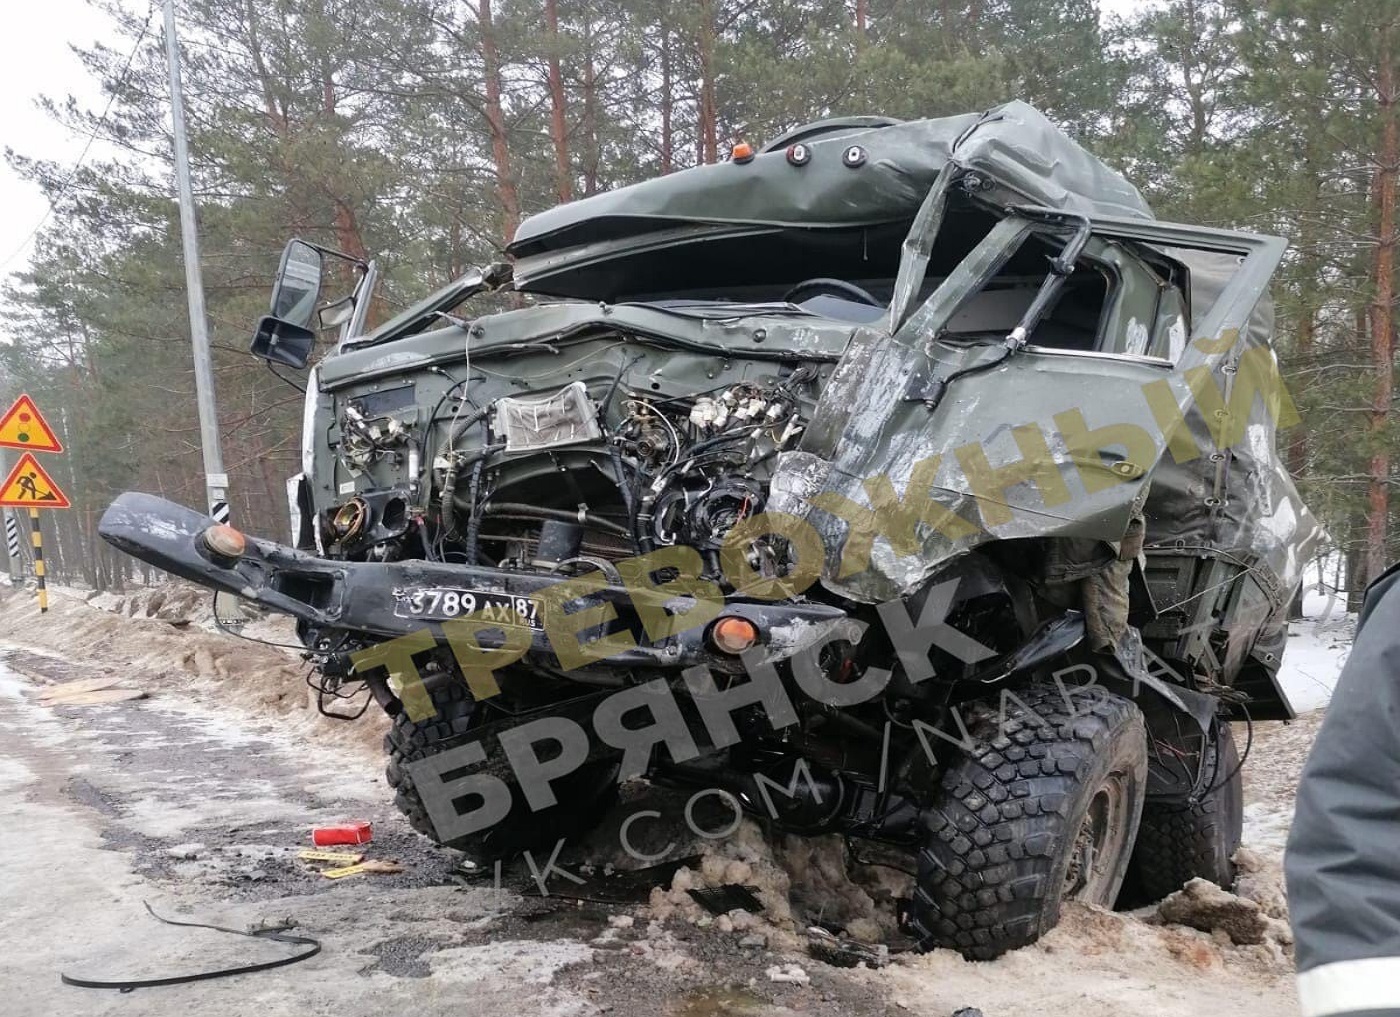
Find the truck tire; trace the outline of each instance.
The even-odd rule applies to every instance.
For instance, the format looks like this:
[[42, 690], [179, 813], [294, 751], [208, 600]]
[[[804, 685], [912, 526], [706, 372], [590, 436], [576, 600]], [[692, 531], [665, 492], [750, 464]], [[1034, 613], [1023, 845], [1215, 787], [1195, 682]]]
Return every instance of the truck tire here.
[[936, 802], [922, 814], [928, 838], [919, 856], [917, 885], [909, 910], [909, 923], [922, 949], [944, 947], [959, 950], [967, 959], [988, 960], [1035, 941], [1058, 922], [1063, 900], [1074, 899], [1111, 907], [1123, 882], [1144, 802], [1147, 770], [1146, 734], [1142, 714], [1132, 702], [1098, 688], [1080, 690], [1037, 684], [1007, 697], [1003, 709], [969, 724], [970, 748], [944, 772]]
[[1125, 885], [1123, 904], [1133, 907], [1154, 903], [1183, 887], [1191, 879], [1201, 877], [1229, 890], [1234, 885], [1236, 873], [1233, 857], [1241, 842], [1243, 813], [1243, 789], [1239, 755], [1229, 723], [1221, 722], [1207, 749], [1203, 764], [1215, 783], [1196, 804], [1153, 802], [1146, 803]]
[[440, 845], [465, 852], [473, 861], [484, 863], [515, 856], [526, 850], [550, 852], [560, 839], [573, 840], [590, 830], [617, 800], [616, 763], [609, 760], [593, 761], [551, 783], [559, 804], [539, 811], [531, 811], [517, 787], [512, 788], [516, 803], [506, 818], [488, 828], [468, 836], [445, 841], [438, 836], [428, 812], [414, 786], [407, 764], [443, 751], [468, 740], [476, 705], [463, 681], [454, 680], [428, 687], [437, 714], [418, 722], [412, 721], [404, 711], [396, 715], [383, 743], [389, 756], [385, 779], [395, 791], [395, 804], [408, 820], [413, 829]]

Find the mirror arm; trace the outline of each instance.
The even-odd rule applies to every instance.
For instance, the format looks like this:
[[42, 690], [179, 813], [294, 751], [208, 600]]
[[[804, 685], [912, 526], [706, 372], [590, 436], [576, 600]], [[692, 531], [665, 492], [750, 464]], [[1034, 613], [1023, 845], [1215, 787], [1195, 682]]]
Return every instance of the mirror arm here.
[[324, 255], [336, 258], [356, 265], [364, 272], [373, 262], [367, 262], [360, 258], [345, 253], [337, 249], [325, 247], [297, 237], [293, 239]]
[[264, 359], [265, 364], [271, 373], [280, 380], [304, 394], [306, 393], [307, 389], [293, 379], [286, 376], [277, 370], [272, 361]]
[[374, 288], [377, 283], [378, 271], [376, 261], [372, 259], [363, 265], [363, 274], [352, 295], [354, 307], [351, 317], [342, 325], [338, 343], [338, 347], [353, 338], [363, 334], [366, 324]]

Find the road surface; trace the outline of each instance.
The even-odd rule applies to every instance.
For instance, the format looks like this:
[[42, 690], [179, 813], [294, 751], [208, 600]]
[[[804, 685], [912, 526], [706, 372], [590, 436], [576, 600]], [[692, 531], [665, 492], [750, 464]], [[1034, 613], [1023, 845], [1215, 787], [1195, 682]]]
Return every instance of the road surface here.
[[[40, 616], [30, 595], [0, 587], [0, 933], [0, 1012], [9, 1017], [118, 1014], [169, 1017], [453, 1015], [661, 1015], [665, 1017], [778, 1017], [794, 1013], [944, 1017], [971, 1005], [990, 1017], [1198, 1017], [1203, 1013], [1274, 1017], [1296, 1012], [1290, 958], [1277, 943], [1234, 947], [1200, 931], [1162, 924], [1150, 914], [1123, 915], [1072, 906], [1042, 942], [987, 964], [971, 964], [949, 951], [900, 956], [883, 971], [841, 970], [805, 957], [798, 935], [807, 923], [860, 904], [873, 870], [844, 868], [838, 842], [767, 840], [747, 823], [733, 842], [715, 842], [707, 862], [747, 857], [773, 908], [792, 906], [795, 924], [780, 915], [748, 932], [694, 924], [701, 913], [680, 893], [688, 914], [667, 906], [585, 904], [519, 894], [531, 881], [523, 866], [505, 874], [502, 891], [459, 872], [459, 855], [437, 849], [409, 830], [392, 806], [376, 741], [382, 717], [343, 726], [319, 720], [309, 708], [296, 656], [209, 631], [200, 620], [207, 596], [163, 585], [126, 598], [57, 590], [51, 611]], [[1261, 734], [1247, 770], [1251, 816], [1246, 838], [1272, 860], [1254, 881], [1256, 901], [1280, 895], [1276, 841], [1286, 829], [1297, 772], [1315, 725], [1303, 723]], [[59, 972], [92, 978], [156, 977], [285, 956], [288, 946], [161, 924], [145, 911], [146, 901], [162, 916], [241, 929], [286, 922], [324, 944], [320, 955], [290, 967], [195, 984], [116, 993], [61, 985]], [[314, 823], [371, 819], [371, 856], [401, 862], [401, 874], [327, 879], [297, 857]], [[146, 699], [103, 706], [47, 706], [41, 694], [55, 683], [114, 676], [151, 694]], [[602, 834], [566, 863], [608, 858]], [[798, 964], [807, 982], [774, 981], [769, 972]], [[602, 821], [614, 830], [635, 800]], [[677, 833], [659, 826], [651, 850]]]
[[[0, 985], [9, 1017], [68, 1014], [284, 1014], [383, 1015], [658, 1014], [895, 1013], [879, 993], [834, 969], [811, 964], [811, 984], [771, 982], [764, 973], [778, 958], [726, 936], [691, 927], [665, 933], [642, 920], [622, 929], [608, 922], [630, 908], [531, 898], [455, 876], [459, 855], [436, 849], [407, 828], [392, 808], [382, 780], [361, 753], [295, 743], [267, 722], [170, 694], [106, 706], [56, 707], [40, 704], [42, 683], [91, 677], [93, 667], [0, 641], [0, 866], [7, 900], [0, 910]], [[190, 985], [141, 989], [129, 994], [63, 986], [59, 972], [97, 979], [162, 976], [283, 956], [285, 945], [160, 924], [146, 913], [143, 901], [163, 916], [240, 928], [292, 919], [296, 933], [321, 939], [322, 954], [294, 966]], [[405, 873], [329, 880], [295, 857], [313, 824], [368, 817], [375, 827], [371, 855], [404, 863]]]

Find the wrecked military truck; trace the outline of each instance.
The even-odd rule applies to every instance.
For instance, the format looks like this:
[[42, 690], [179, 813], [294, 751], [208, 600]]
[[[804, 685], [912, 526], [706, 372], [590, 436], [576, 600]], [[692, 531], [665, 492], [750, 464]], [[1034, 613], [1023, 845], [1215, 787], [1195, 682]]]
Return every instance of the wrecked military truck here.
[[[107, 540], [151, 565], [293, 618], [324, 690], [341, 695], [365, 685], [391, 717], [388, 776], [399, 806], [422, 834], [488, 860], [585, 833], [615, 801], [620, 777], [723, 792], [779, 830], [867, 838], [906, 854], [917, 877], [907, 923], [922, 944], [985, 959], [1033, 941], [1056, 922], [1063, 900], [1149, 902], [1197, 875], [1230, 886], [1241, 827], [1241, 763], [1230, 722], [1292, 717], [1277, 676], [1288, 608], [1319, 533], [1276, 454], [1275, 430], [1292, 409], [1278, 381], [1266, 287], [1285, 247], [1278, 238], [1157, 222], [1135, 188], [1020, 102], [983, 113], [913, 122], [864, 117], [812, 123], [755, 152], [577, 201], [526, 219], [508, 250], [513, 261], [473, 272], [369, 332], [363, 329], [376, 274], [369, 263], [349, 299], [322, 300], [323, 248], [292, 241], [253, 351], [276, 365], [306, 367], [320, 325], [342, 319], [339, 339], [308, 373], [300, 474], [290, 482], [291, 545], [244, 536], [198, 512], [137, 492], [117, 498], [100, 524]], [[486, 294], [509, 294], [515, 309], [474, 315], [470, 299]]]

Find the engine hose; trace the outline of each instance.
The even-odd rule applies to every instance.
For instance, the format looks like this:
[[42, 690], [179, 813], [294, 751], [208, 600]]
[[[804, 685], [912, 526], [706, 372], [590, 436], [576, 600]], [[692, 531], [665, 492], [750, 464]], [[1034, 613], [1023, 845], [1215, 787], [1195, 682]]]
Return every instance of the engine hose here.
[[377, 670], [365, 676], [364, 680], [376, 704], [390, 717], [396, 716], [403, 708], [403, 704], [390, 687], [383, 673]]
[[[579, 512], [560, 509], [545, 508], [519, 503], [493, 503], [483, 508], [473, 521], [477, 524], [475, 533], [469, 525], [468, 541], [472, 540], [479, 528], [479, 516], [494, 515], [516, 516], [537, 519], [551, 519], [575, 523], [580, 521]], [[623, 537], [631, 537], [627, 528], [606, 518], [590, 513], [584, 513], [582, 519], [583, 523]], [[463, 507], [461, 499], [457, 499], [458, 507]], [[475, 493], [475, 477], [471, 491]]]
[[648, 534], [653, 533], [654, 516], [653, 509], [657, 496], [655, 492], [649, 490], [643, 498], [637, 516], [639, 529], [647, 533], [646, 542], [649, 549], [655, 545]]
[[449, 434], [447, 445], [449, 451], [453, 449], [456, 443], [468, 429], [483, 420], [489, 413], [492, 407], [488, 403], [488, 406], [478, 409], [468, 416], [457, 422]]
[[469, 500], [465, 502], [454, 495], [458, 475], [465, 466], [473, 466], [473, 477], [479, 477], [479, 472], [484, 460], [505, 447], [503, 442], [477, 448], [472, 452], [454, 457], [446, 471], [440, 495], [441, 509], [440, 532], [449, 536], [456, 531], [455, 509], [464, 508], [470, 513], [475, 513], [476, 492], [474, 488]]
[[[644, 526], [641, 520], [640, 493], [636, 488], [627, 483], [627, 471], [623, 468], [622, 451], [616, 445], [612, 445], [613, 469], [617, 470], [617, 488], [622, 494], [623, 500], [627, 507], [627, 525], [630, 529], [634, 549], [640, 556], [657, 547], [651, 537], [650, 521]], [[639, 468], [636, 476], [640, 486], [641, 472]]]
[[628, 527], [631, 532], [635, 551], [640, 554], [652, 550], [650, 538], [644, 535], [640, 528], [637, 502], [637, 498], [628, 481], [620, 449], [615, 444], [609, 446], [610, 455], [614, 466], [616, 481], [628, 515]]
[[754, 425], [743, 425], [710, 438], [696, 443], [686, 450], [682, 463], [694, 459], [703, 453], [713, 448], [717, 448], [725, 444], [743, 440], [750, 437], [756, 432], [766, 425], [761, 423]]
[[629, 361], [624, 362], [613, 379], [609, 388], [598, 408], [598, 416], [600, 423], [606, 429], [606, 415], [615, 394], [627, 372], [637, 363], [646, 358], [644, 354], [639, 353]]
[[481, 516], [477, 503], [481, 475], [484, 463], [484, 459], [479, 458], [473, 465], [469, 488], [468, 500], [469, 504], [468, 526], [464, 541], [466, 557], [468, 562], [476, 561], [477, 555], [477, 547]]
[[506, 442], [499, 442], [481, 447], [471, 452], [459, 454], [456, 464], [459, 471], [464, 466], [483, 461], [506, 447]]
[[446, 469], [440, 499], [440, 533], [449, 534], [455, 532], [455, 501], [453, 497], [457, 477], [458, 467], [454, 459]]

